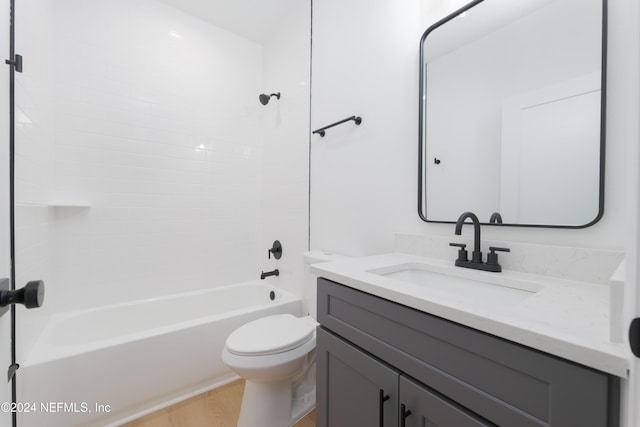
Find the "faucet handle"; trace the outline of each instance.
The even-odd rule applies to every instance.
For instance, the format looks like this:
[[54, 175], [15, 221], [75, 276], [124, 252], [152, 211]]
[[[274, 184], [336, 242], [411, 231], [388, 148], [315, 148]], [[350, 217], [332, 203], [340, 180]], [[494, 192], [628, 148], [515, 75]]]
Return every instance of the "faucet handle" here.
[[272, 248], [268, 249], [268, 256], [269, 260], [271, 258], [271, 254], [273, 254], [275, 259], [280, 259], [282, 255], [282, 250], [283, 252], [282, 246], [279, 240], [275, 240], [273, 243]]
[[459, 247], [458, 254], [458, 260], [464, 261], [468, 261], [468, 257], [467, 250], [465, 249], [467, 245], [466, 244], [458, 243], [449, 243], [449, 246], [455, 247]]
[[487, 256], [487, 264], [492, 265], [499, 265], [498, 262], [498, 256], [497, 251], [504, 252], [510, 252], [510, 248], [494, 247], [489, 247], [490, 252]]
[[494, 247], [489, 247], [489, 251], [490, 249], [491, 253], [495, 253], [495, 251], [508, 252], [510, 252], [510, 248]]

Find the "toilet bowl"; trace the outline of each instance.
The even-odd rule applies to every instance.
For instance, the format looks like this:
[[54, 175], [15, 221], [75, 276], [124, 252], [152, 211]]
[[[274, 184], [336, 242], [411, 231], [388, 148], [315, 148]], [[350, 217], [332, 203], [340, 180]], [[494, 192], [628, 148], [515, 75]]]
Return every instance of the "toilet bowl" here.
[[317, 323], [309, 316], [299, 318], [289, 314], [279, 314], [258, 319], [241, 326], [229, 335], [222, 353], [222, 359], [231, 369], [246, 380], [238, 427], [284, 427], [289, 426], [312, 410], [315, 405], [315, 347], [316, 343], [315, 330]]
[[309, 272], [309, 265], [320, 262], [338, 261], [347, 257], [321, 250], [314, 250], [303, 253], [303, 258], [308, 285], [304, 287], [304, 310], [311, 315], [299, 318], [289, 314], [270, 316], [256, 320], [240, 327], [229, 335], [222, 353], [222, 359], [231, 369], [246, 379], [238, 427], [289, 427], [303, 417], [315, 407], [315, 348], [316, 344], [315, 329], [319, 324], [314, 320], [316, 316], [316, 278]]

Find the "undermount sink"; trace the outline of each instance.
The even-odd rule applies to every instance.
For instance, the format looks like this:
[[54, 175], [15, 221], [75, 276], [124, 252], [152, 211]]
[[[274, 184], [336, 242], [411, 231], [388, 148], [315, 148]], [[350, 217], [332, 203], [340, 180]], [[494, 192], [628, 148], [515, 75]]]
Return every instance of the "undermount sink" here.
[[[462, 277], [463, 274], [467, 275], [470, 273], [465, 272], [459, 275], [450, 274], [434, 271], [438, 269], [431, 266], [418, 263], [407, 263], [378, 269], [369, 270], [369, 272], [393, 279], [410, 283], [436, 291], [451, 294], [461, 298], [487, 302], [494, 304], [505, 305], [516, 304], [542, 290], [542, 286], [529, 282], [517, 280], [509, 280], [498, 276], [492, 277], [491, 283], [488, 278], [484, 279], [474, 279], [467, 277]], [[485, 273], [493, 275], [498, 273]]]

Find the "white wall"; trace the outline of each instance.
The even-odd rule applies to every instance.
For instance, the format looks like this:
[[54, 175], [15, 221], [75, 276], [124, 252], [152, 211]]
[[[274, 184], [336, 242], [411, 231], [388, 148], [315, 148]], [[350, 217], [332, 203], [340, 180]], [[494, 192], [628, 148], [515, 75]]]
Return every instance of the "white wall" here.
[[53, 125], [53, 97], [55, 86], [52, 72], [54, 55], [53, 24], [53, 2], [30, 0], [16, 3], [16, 52], [24, 57], [23, 73], [16, 74], [15, 85], [16, 106], [15, 141], [15, 229], [16, 257], [15, 262], [17, 287], [23, 286], [30, 280], [45, 280], [45, 301], [42, 308], [26, 311], [18, 309], [16, 315], [16, 343], [17, 359], [21, 360], [31, 346], [48, 312], [52, 312], [51, 301], [55, 299], [56, 287], [53, 282], [50, 267], [49, 228], [51, 217], [47, 206], [52, 168], [51, 159], [54, 142]]
[[256, 100], [262, 80], [262, 47], [158, 2], [149, 0], [132, 3], [127, 1], [91, 2], [69, 0], [54, 8], [56, 53], [55, 70], [55, 134], [50, 199], [90, 201], [91, 209], [55, 209], [52, 237], [56, 257], [52, 259], [56, 281], [64, 280], [64, 289], [57, 296], [95, 304], [132, 298], [136, 298], [222, 285], [256, 278], [259, 236], [261, 163], [260, 107]]
[[[311, 145], [311, 247], [358, 255], [387, 252], [393, 249], [393, 234], [397, 232], [433, 235], [453, 235], [453, 225], [424, 223], [417, 218], [417, 175], [418, 47], [421, 35], [430, 24], [463, 5], [463, 1], [421, 2], [417, 0], [395, 3], [386, 0], [342, 2], [327, 0], [314, 5], [314, 20], [312, 108], [312, 129], [353, 114], [363, 115], [363, 124], [359, 127], [346, 125], [329, 132], [324, 139], [313, 135]], [[512, 228], [505, 229], [485, 228], [484, 234], [488, 239], [616, 249], [623, 249], [627, 220], [625, 210], [630, 195], [626, 175], [627, 162], [625, 155], [628, 145], [634, 143], [625, 134], [623, 126], [632, 116], [625, 104], [624, 70], [629, 56], [638, 53], [625, 50], [624, 37], [614, 23], [609, 30], [609, 55], [605, 216], [598, 224], [583, 230]], [[609, 4], [610, 23], [626, 19], [620, 3]]]
[[[324, 140], [314, 135], [311, 142], [311, 248], [320, 248], [350, 255], [367, 255], [393, 251], [393, 233], [400, 232], [429, 236], [453, 236], [453, 225], [424, 223], [417, 216], [417, 194], [418, 46], [421, 35], [427, 27], [466, 2], [458, 0], [414, 0], [399, 2], [388, 0], [353, 0], [347, 3], [336, 0], [314, 2], [313, 25], [313, 44], [312, 129], [353, 114], [362, 115], [364, 122], [359, 128], [347, 125], [328, 132]], [[637, 230], [638, 164], [637, 145], [639, 108], [638, 101], [638, 81], [638, 31], [640, 16], [635, 0], [609, 2], [609, 22], [608, 51], [605, 210], [603, 219], [590, 228], [572, 230], [533, 228], [483, 228], [484, 239], [606, 249], [628, 250], [627, 267], [631, 277], [626, 290], [631, 296], [637, 285], [637, 242], [633, 230]], [[443, 246], [441, 256], [455, 258], [455, 249]], [[625, 417], [638, 409], [625, 403], [623, 411]], [[636, 414], [633, 423], [627, 418], [627, 425], [638, 425], [640, 415]]]
[[364, 120], [359, 127], [350, 122], [328, 130], [324, 138], [314, 134], [311, 139], [311, 240], [311, 247], [351, 255], [359, 255], [386, 252], [393, 249], [393, 232], [409, 229], [424, 230], [417, 216], [417, 171], [418, 51], [419, 39], [426, 28], [421, 17], [421, 3], [417, 0], [398, 2], [382, 0], [352, 0], [348, 2], [326, 0], [313, 3], [313, 44], [311, 129], [316, 129], [352, 115], [359, 115]]
[[[619, 43], [611, 52], [616, 55], [628, 54], [625, 69], [620, 72], [619, 78], [626, 91], [627, 96], [621, 101], [629, 113], [626, 119], [619, 124], [627, 136], [629, 141], [626, 152], [627, 160], [627, 179], [629, 183], [629, 203], [626, 214], [625, 228], [628, 238], [625, 239], [625, 244], [627, 261], [626, 266], [626, 282], [625, 290], [626, 294], [624, 312], [624, 325], [629, 325], [632, 319], [640, 316], [640, 266], [638, 262], [640, 254], [640, 196], [640, 144], [640, 123], [637, 119], [640, 109], [640, 44], [640, 3], [633, 1], [624, 1], [620, 6], [616, 32], [624, 43]], [[622, 407], [623, 419], [627, 421], [629, 426], [635, 426], [640, 425], [640, 407], [637, 403], [640, 399], [640, 358], [631, 357], [631, 380], [623, 390], [625, 398]]]
[[[281, 99], [272, 98], [267, 106], [262, 107], [264, 111], [263, 121], [264, 137], [262, 188], [261, 197], [262, 229], [259, 268], [267, 272], [277, 267], [281, 275], [276, 279], [272, 277], [266, 279], [299, 295], [304, 295], [306, 291], [302, 258], [302, 253], [308, 249], [309, 163], [309, 114], [311, 1], [299, 1], [294, 9], [283, 17], [276, 33], [265, 45], [264, 56], [264, 78], [262, 93], [281, 92]], [[279, 260], [267, 259], [267, 251], [276, 239], [283, 244], [283, 257]]]

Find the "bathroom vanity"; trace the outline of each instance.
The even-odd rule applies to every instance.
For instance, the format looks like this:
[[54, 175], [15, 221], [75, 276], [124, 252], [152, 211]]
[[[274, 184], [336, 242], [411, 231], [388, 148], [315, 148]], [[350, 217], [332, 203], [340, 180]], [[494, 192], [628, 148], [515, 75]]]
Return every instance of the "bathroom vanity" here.
[[[317, 426], [436, 426], [445, 427], [483, 426], [595, 426], [618, 426], [620, 377], [626, 375], [626, 360], [622, 349], [607, 341], [607, 328], [592, 325], [594, 337], [600, 344], [571, 353], [583, 344], [579, 332], [569, 337], [569, 325], [558, 325], [567, 339], [563, 343], [542, 325], [556, 318], [555, 308], [549, 306], [538, 323], [527, 318], [526, 311], [537, 303], [542, 303], [566, 283], [554, 283], [534, 289], [529, 295], [509, 301], [510, 297], [500, 298], [498, 290], [487, 298], [467, 292], [468, 300], [429, 286], [428, 282], [441, 277], [453, 288], [465, 283], [465, 277], [480, 277], [477, 286], [489, 285], [488, 273], [451, 271], [455, 276], [448, 276], [446, 268], [433, 263], [426, 269], [408, 261], [414, 258], [394, 254], [377, 257], [366, 257], [349, 262], [312, 265], [312, 271], [322, 277], [318, 279], [318, 320], [321, 325], [317, 333]], [[538, 286], [533, 281], [516, 280], [508, 274], [495, 278], [506, 291]], [[580, 304], [586, 310], [594, 308], [587, 289], [575, 307], [565, 307], [567, 318], [575, 315], [580, 319]], [[421, 268], [427, 273], [422, 284], [394, 273]], [[428, 288], [420, 294], [418, 287]], [[597, 310], [591, 315], [601, 318]], [[386, 263], [392, 267], [378, 267]]]

